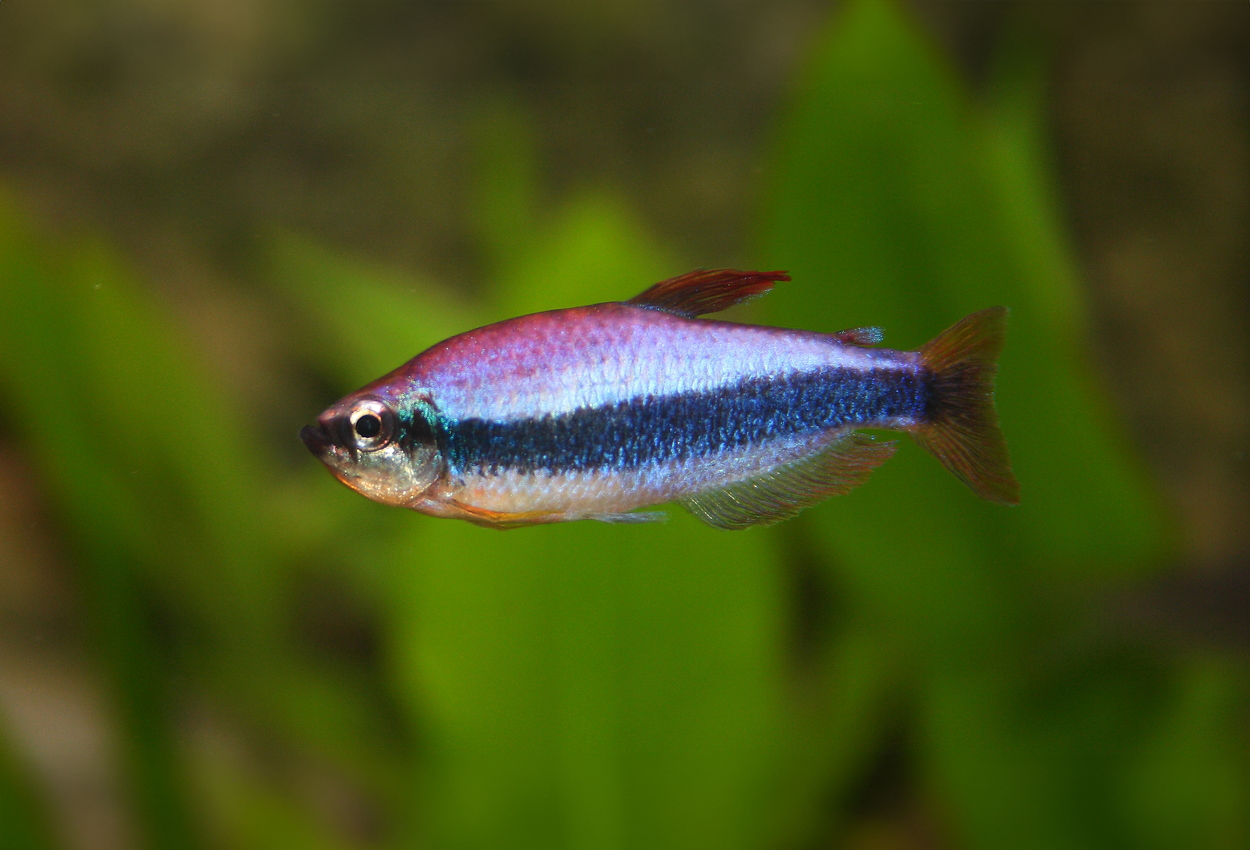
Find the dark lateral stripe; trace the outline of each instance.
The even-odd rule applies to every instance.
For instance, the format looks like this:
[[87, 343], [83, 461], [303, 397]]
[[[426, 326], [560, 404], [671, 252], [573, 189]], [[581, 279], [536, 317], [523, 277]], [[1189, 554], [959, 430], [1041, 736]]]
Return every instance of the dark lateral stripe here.
[[846, 425], [863, 425], [894, 419], [924, 416], [926, 378], [916, 370], [883, 369], [866, 372], [848, 369], [829, 369], [770, 379], [753, 379], [711, 391], [656, 397], [641, 397], [598, 408], [584, 408], [563, 415], [505, 421], [470, 418], [447, 424], [445, 435], [447, 457], [453, 470], [513, 471], [524, 472], [609, 468], [634, 469], [650, 464], [713, 454], [770, 439]]

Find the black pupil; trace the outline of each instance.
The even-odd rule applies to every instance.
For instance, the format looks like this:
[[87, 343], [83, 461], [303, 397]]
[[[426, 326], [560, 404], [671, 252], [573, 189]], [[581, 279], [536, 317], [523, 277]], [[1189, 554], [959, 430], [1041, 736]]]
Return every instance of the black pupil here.
[[380, 433], [382, 425], [381, 421], [378, 416], [371, 414], [365, 414], [357, 419], [355, 425], [355, 429], [358, 435], [363, 438], [368, 439], [375, 437]]

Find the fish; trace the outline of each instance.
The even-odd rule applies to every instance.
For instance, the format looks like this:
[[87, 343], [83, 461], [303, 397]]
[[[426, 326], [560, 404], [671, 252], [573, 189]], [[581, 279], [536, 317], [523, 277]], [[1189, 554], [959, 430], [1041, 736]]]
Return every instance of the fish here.
[[665, 519], [664, 512], [638, 510], [676, 501], [710, 526], [731, 530], [772, 524], [860, 485], [895, 452], [897, 441], [876, 439], [863, 428], [905, 432], [977, 495], [991, 501], [1015, 506], [1021, 495], [994, 405], [994, 383], [1008, 315], [1004, 306], [972, 313], [915, 351], [881, 349], [882, 329], [868, 326], [827, 333], [699, 318], [760, 296], [791, 277], [784, 271], [699, 270], [657, 283], [631, 299], [520, 316], [452, 336], [330, 406], [300, 432], [305, 445], [340, 482], [373, 500], [435, 516], [503, 528], [579, 520], [630, 523]]

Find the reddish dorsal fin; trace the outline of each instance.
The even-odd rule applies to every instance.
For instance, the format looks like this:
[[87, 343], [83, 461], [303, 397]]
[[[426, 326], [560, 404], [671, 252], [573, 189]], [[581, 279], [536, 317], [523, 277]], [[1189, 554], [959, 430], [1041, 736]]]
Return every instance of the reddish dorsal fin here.
[[631, 305], [655, 308], [687, 317], [717, 312], [768, 292], [777, 281], [790, 281], [789, 274], [779, 271], [767, 272], [720, 269], [704, 270], [700, 269], [658, 283], [626, 302]]
[[724, 529], [741, 529], [757, 525], [769, 525], [794, 516], [804, 509], [835, 495], [844, 494], [865, 482], [872, 471], [894, 453], [897, 443], [876, 441], [868, 435], [853, 432], [840, 437], [813, 455], [759, 476], [684, 498], [680, 501], [692, 513], [707, 524]]
[[881, 343], [884, 339], [884, 330], [879, 327], [859, 327], [838, 332], [832, 335], [839, 343], [864, 347], [874, 346]]

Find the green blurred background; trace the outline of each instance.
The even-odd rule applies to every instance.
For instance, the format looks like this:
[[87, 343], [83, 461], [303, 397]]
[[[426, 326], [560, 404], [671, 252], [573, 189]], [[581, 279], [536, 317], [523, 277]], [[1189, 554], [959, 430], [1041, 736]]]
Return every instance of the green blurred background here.
[[[1250, 265], [1250, 20], [1245, 2], [1049, 4], [785, 0], [401, 2], [397, 0], [123, 0], [43, 4], [7, 0], [0, 20], [0, 848], [1242, 848], [1250, 845], [1250, 372], [1246, 272]], [[629, 297], [654, 281], [700, 266], [787, 268], [795, 279], [735, 318], [824, 330], [882, 324], [891, 347], [914, 348], [966, 313], [999, 302], [1014, 309], [998, 399], [1025, 499], [1016, 510], [980, 502], [910, 443], [863, 488], [771, 529], [718, 533], [677, 510], [664, 526], [578, 524], [500, 532], [377, 506], [334, 482], [303, 449], [296, 432], [330, 402], [452, 333], [517, 313]]]

